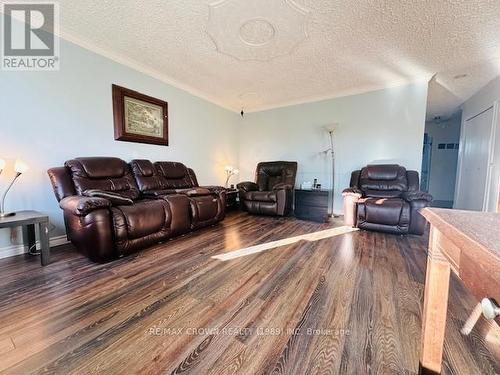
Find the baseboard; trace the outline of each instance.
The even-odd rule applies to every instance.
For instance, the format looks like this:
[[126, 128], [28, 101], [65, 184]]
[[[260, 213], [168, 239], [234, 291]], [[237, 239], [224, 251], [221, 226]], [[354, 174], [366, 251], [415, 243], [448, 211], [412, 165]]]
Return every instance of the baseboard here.
[[[0, 259], [9, 257], [22, 254], [28, 252], [28, 246], [23, 244], [18, 245], [13, 245], [0, 248]], [[50, 247], [62, 245], [68, 243], [66, 235], [61, 235], [63, 236], [58, 236], [50, 238]], [[40, 247], [40, 242], [36, 241], [36, 246], [38, 250]]]

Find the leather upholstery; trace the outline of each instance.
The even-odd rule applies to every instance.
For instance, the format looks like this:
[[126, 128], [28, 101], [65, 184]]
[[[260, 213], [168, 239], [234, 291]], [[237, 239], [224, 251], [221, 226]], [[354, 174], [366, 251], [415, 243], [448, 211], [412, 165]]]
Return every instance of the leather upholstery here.
[[176, 162], [160, 161], [153, 163], [147, 160], [133, 160], [130, 164], [140, 190], [144, 196], [164, 199], [172, 194], [182, 194], [189, 197], [190, 208], [189, 209], [191, 224], [191, 228], [194, 229], [213, 224], [223, 219], [225, 215], [225, 189], [221, 187], [199, 187], [194, 170], [188, 168], [182, 163]]
[[426, 223], [425, 219], [420, 215], [419, 210], [428, 205], [432, 200], [432, 196], [418, 190], [419, 186], [418, 171], [407, 171], [404, 167], [397, 165], [370, 165], [360, 170], [352, 172], [351, 176], [350, 187], [343, 192], [344, 202], [344, 216], [345, 224], [363, 229], [381, 231], [397, 234], [423, 234]]
[[110, 201], [106, 199], [97, 197], [73, 196], [68, 197], [64, 198], [59, 202], [62, 209], [70, 212], [75, 215], [80, 216], [84, 216], [93, 211], [98, 209], [111, 207]]
[[48, 170], [48, 174], [52, 185], [55, 196], [58, 201], [68, 196], [71, 196], [76, 194], [72, 179], [67, 168], [65, 167], [56, 167]]
[[185, 167], [182, 163], [168, 162], [151, 163], [147, 160], [134, 160], [130, 165], [118, 158], [101, 157], [103, 158], [79, 158], [67, 161], [65, 167], [51, 168], [48, 172], [55, 194], [63, 210], [68, 239], [72, 241], [78, 249], [95, 261], [102, 262], [121, 256], [200, 227], [212, 224], [223, 219], [225, 212], [225, 189], [218, 187], [199, 187], [194, 172]]
[[239, 192], [240, 200], [247, 211], [254, 214], [275, 215], [283, 216], [289, 214], [292, 208], [293, 192], [297, 169], [297, 162], [273, 161], [271, 162], [262, 162], [257, 165], [255, 176], [256, 182], [242, 182], [237, 185]]
[[133, 200], [139, 198], [139, 191], [129, 167], [126, 162], [118, 158], [100, 157], [91, 157], [87, 158], [79, 158], [67, 161], [65, 165], [70, 171], [77, 195], [82, 195], [86, 190], [95, 189], [120, 193], [122, 195]]

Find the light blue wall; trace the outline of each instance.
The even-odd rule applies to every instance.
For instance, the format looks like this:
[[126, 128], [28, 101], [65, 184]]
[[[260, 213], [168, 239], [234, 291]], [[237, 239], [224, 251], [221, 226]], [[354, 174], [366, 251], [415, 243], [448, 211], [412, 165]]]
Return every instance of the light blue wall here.
[[341, 191], [348, 186], [351, 172], [369, 163], [398, 163], [410, 169], [420, 170], [421, 166], [427, 95], [427, 82], [418, 83], [361, 94], [247, 114], [240, 122], [240, 136], [239, 157], [241, 174], [240, 180], [253, 180], [255, 167], [259, 161], [270, 160], [298, 160], [297, 186], [303, 181], [312, 181], [316, 177], [325, 188], [331, 187], [331, 160], [319, 152], [329, 147], [328, 135], [322, 126], [333, 123], [340, 123], [335, 135], [336, 165], [335, 186], [336, 194], [335, 210], [340, 213], [342, 208]]
[[[0, 139], [0, 158], [8, 159], [8, 168], [0, 178], [0, 192], [4, 189], [8, 179], [12, 176], [14, 159], [21, 158], [32, 168], [18, 180], [7, 200], [7, 210], [33, 209], [48, 213], [55, 227], [50, 236], [62, 235], [64, 226], [61, 212], [53, 195], [46, 172], [49, 167], [62, 165], [65, 160], [79, 156], [116, 156], [128, 160], [135, 158], [181, 161], [195, 169], [201, 184], [224, 184], [224, 164], [238, 164], [236, 123], [239, 115], [226, 110], [174, 87], [68, 42], [61, 41], [61, 70], [54, 72], [10, 72], [0, 71]], [[114, 83], [169, 102], [169, 147], [114, 141], [111, 86]], [[0, 249], [10, 244], [21, 243], [21, 239], [9, 238], [11, 232], [3, 231], [0, 235]]]
[[[257, 162], [265, 160], [296, 160], [300, 163], [297, 183], [316, 177], [328, 189], [330, 178], [330, 163], [319, 151], [328, 147], [328, 137], [321, 127], [336, 121], [341, 125], [335, 137], [337, 158], [336, 189], [336, 212], [341, 210], [340, 191], [348, 185], [350, 172], [370, 162], [396, 162], [413, 169], [420, 170], [427, 90], [427, 83], [409, 85], [357, 95], [249, 114], [243, 119], [238, 115], [116, 62], [65, 41], [61, 41], [61, 70], [56, 72], [0, 72], [0, 133], [1, 143], [0, 156], [9, 162], [8, 168], [0, 178], [0, 192], [13, 174], [13, 163], [16, 158], [23, 158], [31, 168], [17, 183], [8, 198], [8, 210], [34, 209], [47, 213], [55, 227], [51, 232], [52, 237], [64, 234], [62, 214], [53, 195], [46, 172], [49, 167], [62, 165], [65, 160], [79, 156], [117, 156], [127, 160], [138, 158], [181, 161], [194, 168], [202, 184], [224, 184], [224, 165], [239, 165], [242, 174], [231, 181], [252, 179]], [[169, 147], [114, 141], [111, 89], [113, 83], [168, 101], [170, 143]], [[4, 247], [22, 243], [17, 232], [1, 231], [0, 236], [0, 258]]]

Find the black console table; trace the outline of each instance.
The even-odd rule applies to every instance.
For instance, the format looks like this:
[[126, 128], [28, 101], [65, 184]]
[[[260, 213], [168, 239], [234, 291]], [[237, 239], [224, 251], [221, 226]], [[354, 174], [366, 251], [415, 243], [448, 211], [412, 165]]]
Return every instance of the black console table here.
[[36, 246], [35, 229], [35, 225], [39, 225], [39, 230], [41, 253], [41, 263], [43, 267], [48, 264], [50, 260], [49, 235], [49, 220], [48, 216], [36, 211], [18, 211], [15, 215], [2, 218], [0, 218], [0, 228], [11, 228], [21, 226], [23, 227], [23, 238], [25, 245], [27, 242], [29, 250]]
[[328, 222], [328, 208], [329, 190], [313, 190], [295, 189], [295, 207], [294, 209], [295, 217], [305, 220], [309, 220], [319, 222]]

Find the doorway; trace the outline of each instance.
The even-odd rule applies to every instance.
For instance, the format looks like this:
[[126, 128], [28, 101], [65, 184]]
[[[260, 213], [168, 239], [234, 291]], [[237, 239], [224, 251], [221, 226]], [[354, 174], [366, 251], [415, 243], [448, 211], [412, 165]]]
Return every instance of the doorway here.
[[444, 119], [440, 117], [436, 117], [426, 121], [423, 148], [421, 190], [425, 191], [431, 194], [434, 199], [431, 205], [435, 207], [448, 208], [452, 208], [454, 204], [455, 187], [460, 137], [461, 119], [461, 112], [459, 111], [449, 117]]

